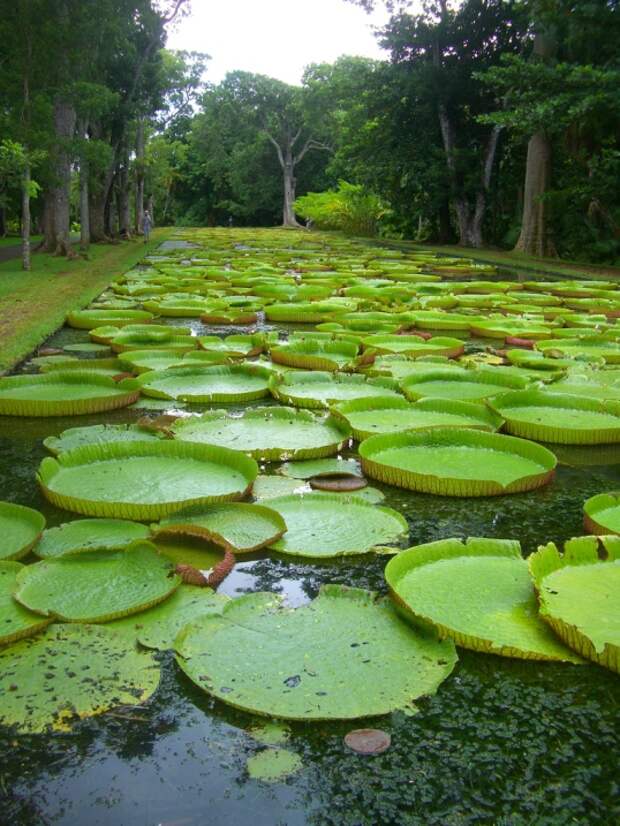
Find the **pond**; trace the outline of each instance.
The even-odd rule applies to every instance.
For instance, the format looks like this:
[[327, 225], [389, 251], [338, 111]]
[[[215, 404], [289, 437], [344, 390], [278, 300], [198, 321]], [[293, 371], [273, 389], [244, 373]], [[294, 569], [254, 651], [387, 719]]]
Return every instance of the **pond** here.
[[[594, 664], [581, 666], [510, 659], [458, 649], [458, 666], [433, 696], [418, 700], [416, 714], [400, 712], [358, 723], [380, 728], [392, 736], [389, 750], [372, 758], [357, 756], [343, 745], [344, 734], [359, 725], [345, 722], [289, 723], [286, 747], [301, 758], [302, 768], [281, 782], [265, 783], [248, 775], [247, 760], [266, 747], [254, 730], [259, 720], [208, 696], [184, 675], [169, 652], [160, 654], [162, 679], [155, 696], [145, 704], [117, 710], [80, 722], [70, 732], [31, 736], [0, 730], [0, 822], [17, 826], [56, 824], [191, 826], [201, 824], [407, 824], [423, 826], [430, 824], [611, 824], [620, 818], [617, 778], [620, 692], [618, 676]], [[619, 451], [615, 446], [554, 448], [560, 460], [553, 483], [527, 493], [478, 499], [431, 496], [371, 482], [386, 495], [383, 503], [405, 515], [410, 530], [404, 547], [453, 536], [511, 537], [520, 540], [526, 556], [546, 541], [560, 542], [583, 533], [583, 501], [618, 484]], [[293, 607], [313, 600], [324, 583], [340, 583], [387, 593], [383, 575], [386, 556], [367, 555], [326, 562], [301, 561], [282, 555], [260, 552], [241, 557], [218, 591], [233, 598], [260, 590], [282, 594]], [[48, 454], [41, 440], [78, 425], [134, 422], [148, 411], [129, 407], [111, 412], [77, 417], [27, 418], [5, 417], [0, 421], [0, 476], [2, 499], [40, 509], [50, 527], [74, 518], [45, 500], [34, 481], [39, 462]], [[244, 332], [248, 328], [209, 326], [195, 319], [170, 318], [164, 323], [188, 325], [199, 335]], [[44, 345], [55, 349], [90, 340], [86, 331], [64, 327]], [[166, 541], [173, 553], [193, 560], [201, 551], [197, 540]], [[265, 323], [263, 317], [254, 329], [287, 332], [303, 329], [303, 325]], [[163, 405], [183, 413], [209, 409], [205, 405]], [[516, 273], [501, 272], [501, 280], [524, 278]], [[472, 338], [468, 345], [473, 352], [481, 343]], [[168, 244], [161, 254], [172, 251], [179, 246]], [[264, 400], [242, 406], [264, 406]], [[276, 464], [260, 470], [274, 473]]]

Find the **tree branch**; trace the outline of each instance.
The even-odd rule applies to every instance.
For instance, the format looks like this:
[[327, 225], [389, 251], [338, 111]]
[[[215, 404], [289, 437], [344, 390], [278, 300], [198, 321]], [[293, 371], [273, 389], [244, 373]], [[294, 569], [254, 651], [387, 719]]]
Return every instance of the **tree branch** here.
[[284, 168], [284, 159], [281, 147], [272, 135], [265, 129], [265, 134], [276, 149], [277, 154], [279, 162], [282, 168]]
[[293, 166], [297, 165], [304, 157], [308, 151], [315, 150], [334, 152], [334, 148], [326, 144], [312, 139], [308, 139], [297, 156], [293, 160]]

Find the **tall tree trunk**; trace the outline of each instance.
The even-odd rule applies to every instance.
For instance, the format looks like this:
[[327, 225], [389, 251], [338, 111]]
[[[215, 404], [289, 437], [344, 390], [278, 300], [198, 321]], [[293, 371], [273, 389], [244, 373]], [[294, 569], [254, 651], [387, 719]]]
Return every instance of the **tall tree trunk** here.
[[26, 164], [22, 175], [21, 196], [21, 225], [22, 247], [22, 269], [28, 272], [31, 268], [31, 254], [30, 237], [31, 227], [30, 204], [31, 173], [30, 164]]
[[143, 234], [144, 204], [144, 194], [145, 172], [144, 166], [145, 160], [145, 126], [143, 117], [139, 117], [137, 122], [136, 139], [136, 180], [135, 203], [135, 222], [134, 226], [136, 234]]
[[[0, 204], [0, 238], [4, 238], [7, 234], [6, 215], [6, 209], [4, 205]], [[0, 192], [0, 198], [2, 195]]]
[[53, 156], [53, 172], [54, 178], [52, 186], [49, 192], [48, 219], [46, 225], [45, 250], [59, 254], [66, 255], [71, 253], [70, 240], [70, 202], [71, 160], [70, 143], [74, 135], [76, 117], [73, 105], [67, 101], [57, 98], [54, 104], [54, 127], [56, 144]]
[[[557, 256], [557, 252], [550, 236], [547, 220], [547, 210], [544, 198], [551, 180], [551, 164], [552, 150], [550, 137], [542, 130], [532, 135], [528, 143], [524, 191], [524, 199], [521, 232], [514, 249], [519, 252], [538, 257]], [[533, 59], [546, 63], [553, 58], [557, 49], [556, 41], [548, 32], [540, 31], [535, 34], [533, 53]]]
[[119, 222], [119, 233], [122, 238], [129, 240], [131, 236], [130, 194], [129, 189], [129, 159], [126, 147], [123, 152], [121, 164], [118, 176], [118, 190], [119, 196], [118, 200]]
[[284, 158], [283, 175], [283, 186], [284, 190], [283, 209], [283, 227], [298, 227], [300, 226], [296, 219], [294, 208], [296, 180], [293, 160], [291, 150], [287, 150]]
[[[86, 147], [82, 145], [79, 167], [80, 197], [80, 248], [85, 251], [88, 250], [90, 242], [90, 220], [89, 197], [89, 171]], [[83, 145], [87, 139], [87, 122], [80, 121], [78, 130]]]

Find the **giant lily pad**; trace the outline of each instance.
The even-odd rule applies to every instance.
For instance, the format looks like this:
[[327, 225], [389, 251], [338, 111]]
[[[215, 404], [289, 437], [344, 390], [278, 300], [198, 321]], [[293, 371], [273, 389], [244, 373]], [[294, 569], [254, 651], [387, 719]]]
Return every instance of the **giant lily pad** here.
[[34, 548], [34, 553], [42, 559], [64, 556], [78, 553], [105, 550], [121, 550], [136, 540], [147, 539], [151, 534], [147, 527], [138, 523], [116, 519], [82, 519], [66, 523], [46, 530]]
[[47, 458], [42, 461], [37, 478], [45, 496], [56, 506], [86, 515], [143, 520], [158, 519], [184, 507], [242, 498], [249, 490], [258, 472], [257, 462], [239, 452], [213, 446], [164, 440], [156, 442], [116, 443], [87, 446], [62, 453], [57, 459]]
[[287, 526], [280, 514], [270, 508], [258, 505], [241, 503], [226, 503], [207, 508], [197, 507], [180, 511], [162, 520], [157, 526], [153, 526], [154, 535], [165, 534], [181, 534], [202, 538], [236, 553], [256, 551], [278, 540], [285, 533]]
[[79, 329], [90, 330], [103, 325], [113, 325], [117, 327], [121, 327], [131, 324], [147, 322], [154, 317], [152, 313], [144, 310], [124, 309], [89, 309], [70, 312], [67, 317], [66, 321], [69, 326]]
[[620, 493], [616, 492], [597, 494], [589, 499], [584, 503], [584, 527], [590, 533], [598, 535], [620, 534]]
[[269, 369], [256, 365], [244, 365], [203, 367], [189, 364], [164, 370], [144, 373], [138, 379], [142, 392], [146, 395], [163, 399], [178, 399], [183, 401], [208, 403], [217, 402], [235, 402], [256, 400], [268, 395], [269, 380], [272, 374]]
[[50, 623], [51, 619], [45, 618], [28, 610], [18, 603], [13, 597], [17, 576], [24, 567], [21, 563], [12, 561], [0, 561], [0, 647], [20, 639], [37, 633]]
[[71, 428], [64, 431], [58, 436], [49, 436], [42, 442], [48, 450], [55, 455], [81, 446], [99, 444], [106, 444], [112, 442], [133, 442], [156, 441], [162, 439], [162, 434], [145, 429], [136, 425], [110, 425], [103, 424], [83, 427]]
[[399, 432], [407, 430], [440, 427], [470, 427], [484, 430], [495, 431], [500, 427], [503, 421], [500, 416], [476, 403], [464, 402], [445, 399], [423, 399], [413, 404], [402, 398], [397, 397], [389, 398], [376, 397], [342, 402], [333, 407], [334, 413], [344, 419], [351, 426], [354, 438], [360, 441], [373, 435]]
[[330, 558], [340, 556], [368, 553], [378, 546], [383, 546], [396, 542], [408, 533], [408, 524], [402, 515], [393, 509], [375, 506], [354, 497], [344, 498], [336, 494], [318, 493], [308, 495], [291, 495], [269, 500], [269, 506], [283, 517], [288, 529], [284, 536], [272, 545], [273, 549], [289, 555], [313, 558]]
[[185, 441], [216, 444], [247, 453], [255, 458], [270, 461], [284, 460], [289, 458], [306, 459], [331, 455], [339, 451], [350, 436], [349, 426], [333, 417], [319, 417], [307, 411], [286, 407], [266, 407], [246, 410], [243, 416], [233, 415], [224, 410], [208, 411], [198, 418], [194, 417], [177, 421], [173, 427], [175, 438]]
[[620, 402], [606, 402], [590, 398], [584, 398], [574, 395], [551, 392], [529, 390], [505, 393], [489, 401], [489, 405], [506, 420], [505, 430], [515, 435], [552, 443], [571, 444], [603, 444], [620, 442]]
[[0, 502], [0, 535], [2, 539], [0, 546], [0, 559], [7, 560], [14, 560], [26, 555], [36, 543], [45, 527], [46, 521], [42, 514], [31, 508], [7, 502]]
[[542, 546], [528, 560], [538, 595], [541, 616], [564, 642], [581, 655], [620, 674], [620, 538], [615, 536], [601, 537], [587, 536], [566, 541], [563, 556], [553, 542]]
[[20, 733], [38, 733], [50, 728], [66, 732], [80, 719], [96, 715], [118, 706], [134, 706], [147, 700], [155, 691], [159, 682], [160, 670], [152, 655], [128, 644], [122, 636], [103, 626], [54, 624], [42, 634], [18, 642], [0, 652], [0, 693], [3, 699], [0, 709], [0, 723], [6, 726], [15, 726]]
[[133, 641], [137, 641], [143, 646], [163, 651], [173, 648], [176, 636], [186, 625], [205, 615], [220, 614], [229, 601], [228, 597], [216, 593], [209, 587], [181, 584], [170, 597], [150, 608], [139, 613], [111, 621], [107, 626]]
[[374, 436], [362, 442], [359, 448], [363, 471], [370, 477], [386, 483], [422, 492], [451, 496], [487, 496], [521, 492], [539, 487], [552, 481], [557, 459], [547, 448], [523, 439], [461, 428], [437, 428], [431, 430]]
[[353, 366], [358, 350], [358, 346], [352, 342], [342, 341], [301, 340], [271, 347], [270, 354], [273, 362], [306, 370], [334, 371]]
[[464, 372], [456, 368], [453, 373], [446, 370], [438, 371], [431, 369], [427, 372], [413, 374], [405, 377], [401, 383], [401, 387], [406, 397], [412, 400], [416, 400], [426, 397], [474, 401], [486, 399], [510, 389], [522, 389], [528, 385], [528, 379], [510, 374], [501, 368], [470, 370]]
[[18, 416], [64, 416], [99, 412], [126, 406], [135, 401], [139, 395], [139, 388], [135, 381], [130, 379], [116, 383], [112, 378], [94, 372], [73, 370], [65, 372], [60, 371], [37, 375], [23, 375], [0, 378], [0, 414]]
[[175, 575], [172, 564], [159, 554], [150, 542], [136, 541], [122, 551], [94, 551], [86, 555], [81, 554], [49, 559], [25, 567], [17, 576], [17, 585], [14, 596], [23, 606], [36, 613], [69, 622], [101, 622], [141, 611], [167, 598], [180, 584], [180, 578]]
[[395, 600], [414, 620], [430, 623], [442, 637], [448, 637], [463, 647], [504, 656], [528, 659], [576, 661], [574, 654], [560, 643], [538, 616], [537, 602], [526, 562], [522, 557], [519, 542], [511, 540], [471, 538], [465, 543], [458, 539], [447, 539], [414, 547], [393, 557], [385, 568], [385, 577]]
[[335, 402], [371, 396], [400, 396], [396, 382], [390, 379], [370, 379], [364, 376], [325, 372], [326, 371], [300, 371], [272, 377], [270, 383], [270, 389], [275, 398], [285, 403], [304, 408], [324, 408]]
[[440, 355], [453, 358], [462, 354], [464, 349], [464, 343], [459, 339], [447, 337], [432, 337], [427, 340], [415, 335], [397, 335], [381, 334], [366, 337], [363, 341], [365, 349], [371, 349], [384, 354], [403, 354], [410, 358], [431, 355]]
[[254, 713], [286, 719], [312, 720], [331, 719], [352, 719], [388, 713], [396, 709], [409, 708], [416, 698], [433, 693], [454, 668], [456, 656], [452, 641], [438, 642], [434, 637], [416, 632], [399, 618], [389, 602], [370, 592], [338, 586], [322, 586], [318, 597], [309, 605], [293, 610], [283, 609], [275, 594], [259, 593], [242, 597], [227, 604], [221, 616], [204, 617], [181, 631], [176, 643], [179, 665], [200, 688], [231, 705]]

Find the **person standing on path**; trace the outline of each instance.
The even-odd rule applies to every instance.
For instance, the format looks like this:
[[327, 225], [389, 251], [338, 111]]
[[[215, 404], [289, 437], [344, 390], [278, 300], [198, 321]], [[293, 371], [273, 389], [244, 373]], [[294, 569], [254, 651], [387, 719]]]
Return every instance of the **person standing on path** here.
[[144, 244], [148, 243], [150, 236], [150, 232], [152, 224], [152, 219], [150, 214], [148, 210], [145, 210], [143, 218], [143, 222]]

